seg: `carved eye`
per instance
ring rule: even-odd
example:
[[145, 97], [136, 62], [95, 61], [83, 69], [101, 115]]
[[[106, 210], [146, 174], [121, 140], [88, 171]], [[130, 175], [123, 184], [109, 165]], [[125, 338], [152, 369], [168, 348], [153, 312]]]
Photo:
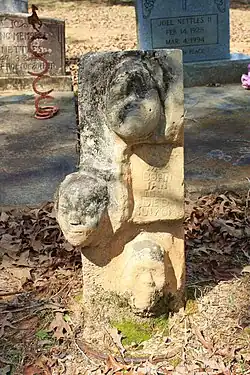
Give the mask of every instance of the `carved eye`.
[[67, 211], [68, 207], [68, 205], [64, 202], [60, 202], [59, 204], [59, 208], [63, 211]]

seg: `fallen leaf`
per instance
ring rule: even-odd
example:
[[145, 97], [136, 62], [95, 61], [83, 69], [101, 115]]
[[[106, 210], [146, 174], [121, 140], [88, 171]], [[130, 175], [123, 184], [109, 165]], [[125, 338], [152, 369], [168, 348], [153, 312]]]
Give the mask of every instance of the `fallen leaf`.
[[64, 249], [69, 252], [73, 250], [74, 250], [74, 248], [70, 243], [66, 242], [63, 244], [63, 249]]
[[1, 375], [10, 375], [11, 373], [11, 367], [12, 366], [8, 365], [2, 368], [0, 368], [0, 371]]
[[24, 369], [23, 375], [47, 375], [45, 371], [37, 366], [35, 365], [28, 365], [30, 366], [26, 366]]
[[250, 273], [250, 265], [248, 265], [244, 267], [241, 272], [244, 273]]
[[15, 253], [19, 251], [20, 250], [20, 246], [21, 240], [18, 240], [16, 239], [12, 236], [7, 233], [5, 234], [3, 234], [0, 240], [0, 248], [4, 254], [5, 253], [7, 252], [10, 253]]
[[126, 369], [125, 368], [125, 367], [116, 361], [113, 357], [109, 355], [107, 359], [106, 360], [106, 368], [104, 372], [106, 375], [111, 370], [116, 372], [122, 370]]
[[6, 212], [2, 212], [0, 216], [0, 221], [3, 222], [7, 222], [9, 218], [9, 216]]
[[206, 359], [202, 360], [202, 361], [205, 366], [206, 367], [214, 370], [218, 370], [222, 368], [221, 367], [219, 363], [218, 364], [217, 360], [213, 359]]
[[22, 285], [23, 285], [29, 280], [31, 280], [31, 276], [30, 271], [31, 273], [32, 268], [22, 267], [13, 267], [8, 269], [8, 272], [14, 276], [15, 278], [19, 279]]
[[123, 336], [121, 332], [120, 334], [117, 329], [118, 328], [113, 327], [106, 330], [108, 331], [108, 332], [112, 338], [112, 339], [122, 355], [124, 354], [126, 350], [122, 344], [121, 339], [122, 341]]
[[243, 236], [243, 230], [241, 229], [236, 229], [234, 226], [235, 223], [231, 220], [216, 219], [215, 221], [214, 219], [214, 223], [222, 228], [222, 229], [220, 230], [225, 231], [232, 236], [238, 238], [242, 238]]
[[26, 266], [24, 267], [30, 266], [29, 254], [29, 250], [25, 250], [27, 251], [22, 252], [19, 257], [17, 261], [15, 263], [16, 265], [21, 266]]
[[34, 251], [39, 252], [41, 249], [42, 251], [43, 246], [42, 242], [39, 240], [33, 240], [31, 243], [31, 245]]
[[55, 315], [55, 317], [51, 323], [49, 327], [49, 331], [53, 331], [54, 333], [54, 335], [58, 340], [65, 337], [65, 334], [71, 334], [71, 330], [69, 324], [65, 321], [63, 317], [63, 313], [57, 312]]
[[0, 339], [3, 336], [5, 332], [5, 328], [7, 327], [14, 328], [10, 321], [8, 320], [11, 319], [12, 315], [11, 311], [10, 313], [9, 313], [1, 320], [0, 333]]

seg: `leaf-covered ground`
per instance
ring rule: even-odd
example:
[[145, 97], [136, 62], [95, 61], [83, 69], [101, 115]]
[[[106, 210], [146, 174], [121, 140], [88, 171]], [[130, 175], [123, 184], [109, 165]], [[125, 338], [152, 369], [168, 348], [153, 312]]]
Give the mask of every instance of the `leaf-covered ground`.
[[[246, 374], [250, 373], [250, 217], [248, 198], [239, 196], [233, 192], [219, 195], [211, 195], [203, 197], [194, 202], [187, 200], [185, 225], [187, 260], [187, 271], [186, 306], [184, 310], [169, 318], [167, 331], [159, 332], [148, 341], [141, 343], [148, 359], [138, 363], [124, 362], [115, 358], [123, 347], [123, 341], [117, 332], [109, 333], [112, 338], [110, 348], [103, 349], [101, 344], [90, 348], [79, 334], [84, 320], [81, 293], [82, 287], [80, 258], [77, 251], [65, 242], [56, 222], [52, 202], [35, 209], [30, 208], [2, 211], [0, 217], [0, 349], [0, 374], [48, 375], [117, 374]], [[127, 355], [126, 350], [123, 354], [126, 360]]]

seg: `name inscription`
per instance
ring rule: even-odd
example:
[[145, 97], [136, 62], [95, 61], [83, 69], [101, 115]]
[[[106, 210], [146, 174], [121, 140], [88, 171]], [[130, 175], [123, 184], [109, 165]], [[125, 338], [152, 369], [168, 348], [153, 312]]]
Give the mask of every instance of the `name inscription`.
[[[35, 32], [32, 27], [32, 26], [27, 23], [27, 19], [28, 18], [2, 15], [0, 18], [0, 76], [29, 76], [28, 71], [38, 72], [44, 69], [44, 63], [38, 59], [33, 59], [28, 50], [28, 42]], [[52, 75], [63, 74], [64, 72], [65, 57], [64, 44], [64, 23], [54, 22], [48, 23], [44, 22], [42, 31], [46, 34], [48, 40], [35, 40], [32, 44], [33, 49], [38, 53], [42, 53], [46, 52], [46, 58], [49, 63], [49, 73]]]
[[205, 15], [181, 17], [176, 17], [160, 19], [151, 19], [151, 31], [153, 48], [185, 47], [194, 46], [218, 44], [218, 14], [212, 14], [210, 15]]
[[138, 210], [138, 216], [153, 217], [162, 219], [166, 219], [170, 214], [170, 208], [168, 202], [167, 193], [167, 189], [169, 182], [169, 175], [164, 171], [160, 172], [156, 169], [152, 169], [143, 172], [143, 178], [145, 189], [142, 193], [142, 195], [139, 199]]

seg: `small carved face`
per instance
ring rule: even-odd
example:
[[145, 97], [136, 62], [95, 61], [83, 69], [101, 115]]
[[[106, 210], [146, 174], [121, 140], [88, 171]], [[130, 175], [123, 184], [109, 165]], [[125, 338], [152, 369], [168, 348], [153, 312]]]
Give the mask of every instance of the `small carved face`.
[[136, 309], [142, 311], [147, 311], [151, 310], [158, 301], [158, 298], [162, 296], [162, 292], [165, 284], [165, 280], [164, 263], [159, 262], [151, 260], [152, 261], [146, 260], [148, 261], [144, 261], [144, 264], [137, 264], [136, 268], [132, 272], [135, 283], [132, 287], [132, 294], [133, 304]]
[[127, 59], [120, 64], [110, 83], [107, 95], [106, 108], [108, 122], [113, 131], [126, 141], [136, 141], [147, 138], [152, 134], [159, 124], [162, 112], [161, 103], [155, 81], [150, 74], [147, 68], [139, 61], [132, 59]]
[[84, 245], [91, 238], [99, 224], [107, 205], [108, 197], [106, 184], [90, 176], [77, 173], [73, 173], [67, 176], [60, 186], [57, 204], [57, 219], [60, 226], [65, 237], [72, 245], [77, 246]]
[[136, 239], [126, 246], [126, 253], [132, 252], [129, 257], [128, 268], [124, 268], [124, 280], [123, 282], [127, 291], [131, 293], [132, 303], [134, 308], [140, 311], [149, 311], [158, 301], [158, 299], [162, 294], [165, 283], [164, 251], [160, 246], [150, 239], [144, 239], [140, 240]]

